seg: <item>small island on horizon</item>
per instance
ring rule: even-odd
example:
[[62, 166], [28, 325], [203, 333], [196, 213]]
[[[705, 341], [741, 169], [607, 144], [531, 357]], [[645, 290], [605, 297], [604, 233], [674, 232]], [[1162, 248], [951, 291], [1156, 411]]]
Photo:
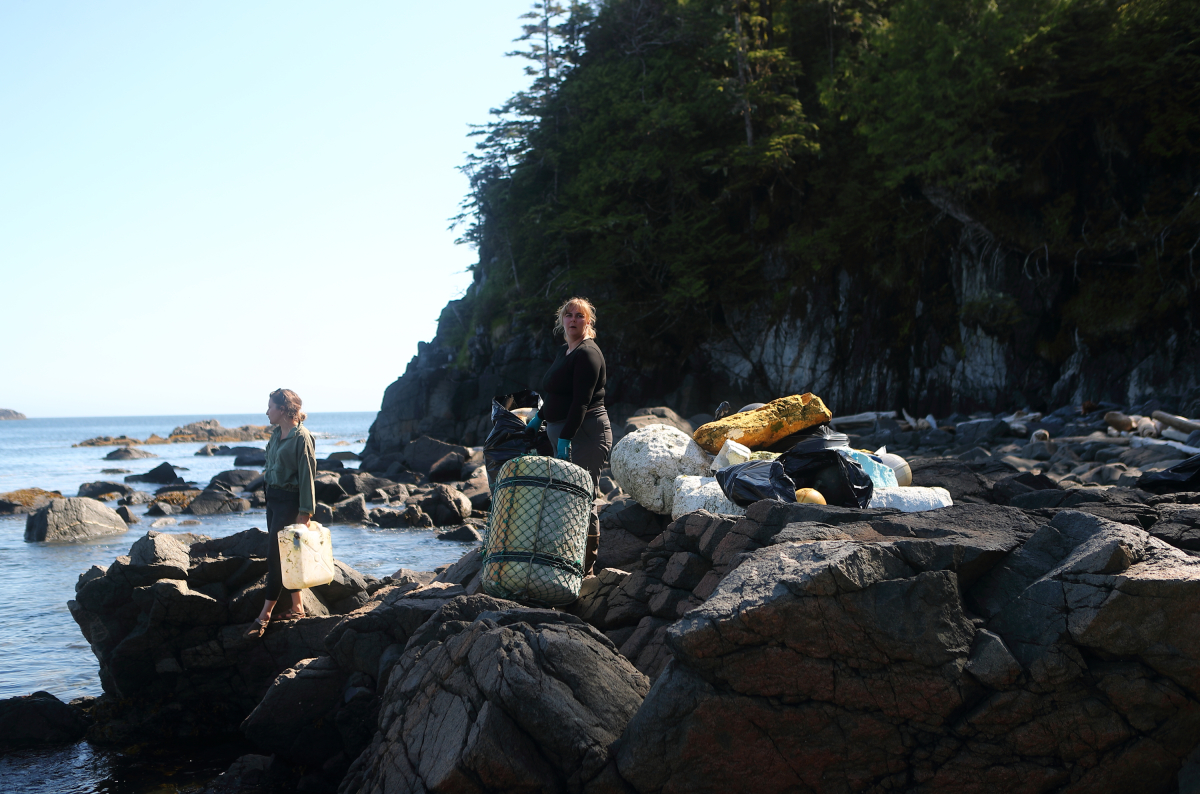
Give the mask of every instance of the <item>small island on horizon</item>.
[[18, 411], [12, 410], [13, 409], [0, 408], [0, 420], [23, 420], [27, 419], [26, 415]]

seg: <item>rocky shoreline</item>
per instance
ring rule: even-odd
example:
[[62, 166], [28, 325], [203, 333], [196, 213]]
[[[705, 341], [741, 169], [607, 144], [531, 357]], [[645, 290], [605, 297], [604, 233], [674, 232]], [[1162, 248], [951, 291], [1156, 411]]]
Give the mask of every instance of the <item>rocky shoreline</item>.
[[248, 425], [237, 428], [223, 428], [216, 419], [209, 419], [174, 428], [166, 439], [154, 434], [143, 441], [129, 436], [101, 436], [85, 440], [73, 445], [74, 447], [105, 446], [134, 447], [141, 445], [148, 445], [182, 443], [213, 443], [264, 440], [269, 440], [271, 431], [269, 426]]
[[[265, 532], [252, 530], [216, 540], [148, 532], [111, 565], [81, 574], [70, 609], [100, 663], [105, 696], [89, 702], [5, 701], [0, 708], [41, 709], [98, 743], [241, 734], [248, 750], [208, 791], [573, 791], [577, 792], [758, 791], [1086, 791], [1173, 790], [1200, 772], [1200, 492], [1154, 493], [1137, 487], [1140, 477], [1188, 458], [1185, 444], [1110, 431], [1102, 410], [1058, 416], [961, 417], [955, 422], [882, 415], [844, 419], [855, 447], [885, 444], [908, 455], [914, 484], [945, 487], [955, 506], [920, 513], [761, 501], [735, 516], [694, 510], [675, 519], [648, 509], [603, 477], [600, 556], [576, 603], [566, 610], [533, 609], [481, 594], [479, 549], [434, 572], [406, 571], [376, 581], [339, 563], [336, 582], [305, 594], [309, 618], [273, 623], [258, 642], [242, 637], [265, 577]], [[322, 471], [319, 497], [334, 518], [381, 524], [416, 508], [432, 522], [451, 517], [477, 532], [489, 507], [486, 471], [476, 450], [421, 437], [390, 456], [364, 455], [360, 471]], [[231, 470], [200, 491], [176, 490], [188, 504], [251, 502], [256, 472]], [[688, 422], [666, 409], [649, 409], [627, 429]]]

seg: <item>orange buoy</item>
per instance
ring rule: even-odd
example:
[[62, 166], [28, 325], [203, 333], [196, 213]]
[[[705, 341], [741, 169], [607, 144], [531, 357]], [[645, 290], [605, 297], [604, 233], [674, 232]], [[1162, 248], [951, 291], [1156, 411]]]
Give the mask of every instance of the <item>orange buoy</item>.
[[826, 500], [820, 492], [812, 488], [801, 488], [796, 490], [796, 498], [798, 503], [827, 504]]

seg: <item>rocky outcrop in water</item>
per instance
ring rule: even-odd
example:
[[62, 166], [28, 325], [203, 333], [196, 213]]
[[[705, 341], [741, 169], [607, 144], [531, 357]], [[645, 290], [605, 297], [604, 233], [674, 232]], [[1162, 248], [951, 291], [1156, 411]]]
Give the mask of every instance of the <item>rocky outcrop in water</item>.
[[105, 455], [104, 460], [126, 460], [158, 457], [151, 453], [133, 446], [122, 446]]
[[48, 505], [51, 500], [64, 498], [59, 491], [48, 491], [38, 488], [26, 488], [11, 492], [0, 493], [0, 515], [28, 514], [36, 511]]
[[267, 533], [254, 529], [214, 540], [150, 532], [133, 544], [128, 555], [117, 558], [107, 569], [95, 567], [81, 575], [69, 608], [98, 660], [105, 696], [95, 707], [98, 723], [90, 735], [97, 740], [125, 741], [148, 737], [195, 736], [233, 731], [256, 706], [276, 676], [302, 660], [325, 654], [324, 639], [345, 613], [363, 606], [377, 583], [338, 563], [338, 578], [328, 585], [301, 592], [308, 618], [270, 625], [262, 639], [247, 639], [243, 634], [262, 606], [267, 566]]
[[39, 691], [29, 695], [0, 699], [0, 753], [20, 747], [76, 741], [84, 736], [90, 722], [81, 709], [63, 702], [50, 693]]
[[23, 420], [27, 419], [26, 415], [20, 412], [10, 409], [0, 409], [0, 420]]
[[208, 443], [265, 440], [270, 438], [271, 430], [270, 426], [257, 426], [249, 425], [236, 428], [224, 428], [217, 419], [209, 419], [174, 428], [166, 439], [154, 433], [145, 440], [124, 436], [115, 437], [103, 436], [88, 439], [73, 445], [75, 447], [100, 446], [133, 446], [145, 444], [193, 443], [195, 442]]
[[94, 499], [83, 497], [71, 497], [63, 499], [55, 499], [29, 515], [26, 521], [24, 540], [28, 542], [74, 542], [105, 535], [127, 532], [127, 526], [123, 520], [113, 509]]

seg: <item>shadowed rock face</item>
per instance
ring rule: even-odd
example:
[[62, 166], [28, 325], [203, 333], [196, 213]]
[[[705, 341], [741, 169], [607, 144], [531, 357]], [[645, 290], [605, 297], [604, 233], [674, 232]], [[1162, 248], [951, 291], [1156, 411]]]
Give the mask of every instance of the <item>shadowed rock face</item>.
[[356, 761], [341, 785], [340, 792], [509, 791], [581, 791], [604, 774], [610, 747], [641, 703], [650, 685], [601, 633], [575, 617], [551, 610], [524, 609], [515, 604], [480, 595], [459, 598], [449, 603], [410, 639], [388, 681], [375, 739]]
[[192, 736], [233, 731], [256, 706], [276, 676], [302, 660], [326, 654], [324, 638], [341, 619], [339, 614], [366, 604], [369, 581], [340, 562], [337, 577], [330, 585], [302, 592], [308, 618], [270, 625], [262, 639], [245, 639], [244, 632], [261, 607], [266, 575], [267, 533], [254, 529], [223, 538], [189, 543], [194, 538], [151, 531], [134, 543], [128, 556], [119, 557], [106, 569], [94, 567], [81, 576], [69, 608], [100, 663], [100, 675], [107, 699], [98, 706], [98, 720], [90, 735], [92, 739], [120, 741], [177, 736]]
[[82, 738], [87, 728], [87, 720], [80, 710], [61, 701], [48, 692], [40, 691], [30, 695], [0, 699], [0, 753], [22, 746], [71, 742]]
[[918, 514], [763, 501], [736, 518], [697, 512], [671, 522], [623, 503], [607, 508], [601, 525], [639, 541], [628, 565], [588, 579], [571, 613], [526, 608], [477, 593], [481, 558], [475, 549], [437, 575], [404, 572], [379, 584], [341, 565], [337, 580], [307, 594], [310, 619], [273, 625], [262, 640], [245, 641], [240, 634], [260, 603], [267, 535], [256, 531], [188, 544], [176, 536], [149, 532], [108, 569], [95, 568], [82, 575], [71, 608], [101, 663], [107, 697], [95, 709], [94, 739], [199, 734], [237, 726], [262, 750], [319, 771], [325, 787], [350, 792], [821, 792], [1172, 791], [1182, 764], [1200, 745], [1200, 562], [1186, 551], [1200, 522], [1191, 499], [1150, 503], [1113, 489], [1100, 498], [1017, 495], [1014, 506], [970, 503]]
[[[726, 576], [709, 599], [666, 630], [673, 658], [621, 739], [616, 767], [638, 792], [744, 790], [752, 778], [754, 791], [1055, 791], [1170, 790], [1182, 761], [1200, 741], [1200, 627], [1194, 606], [1200, 596], [1200, 562], [1137, 528], [1076, 511], [1061, 512], [967, 585], [954, 570], [956, 554], [913, 554], [910, 539], [785, 541], [753, 552]], [[969, 549], [962, 537], [944, 542]]]

